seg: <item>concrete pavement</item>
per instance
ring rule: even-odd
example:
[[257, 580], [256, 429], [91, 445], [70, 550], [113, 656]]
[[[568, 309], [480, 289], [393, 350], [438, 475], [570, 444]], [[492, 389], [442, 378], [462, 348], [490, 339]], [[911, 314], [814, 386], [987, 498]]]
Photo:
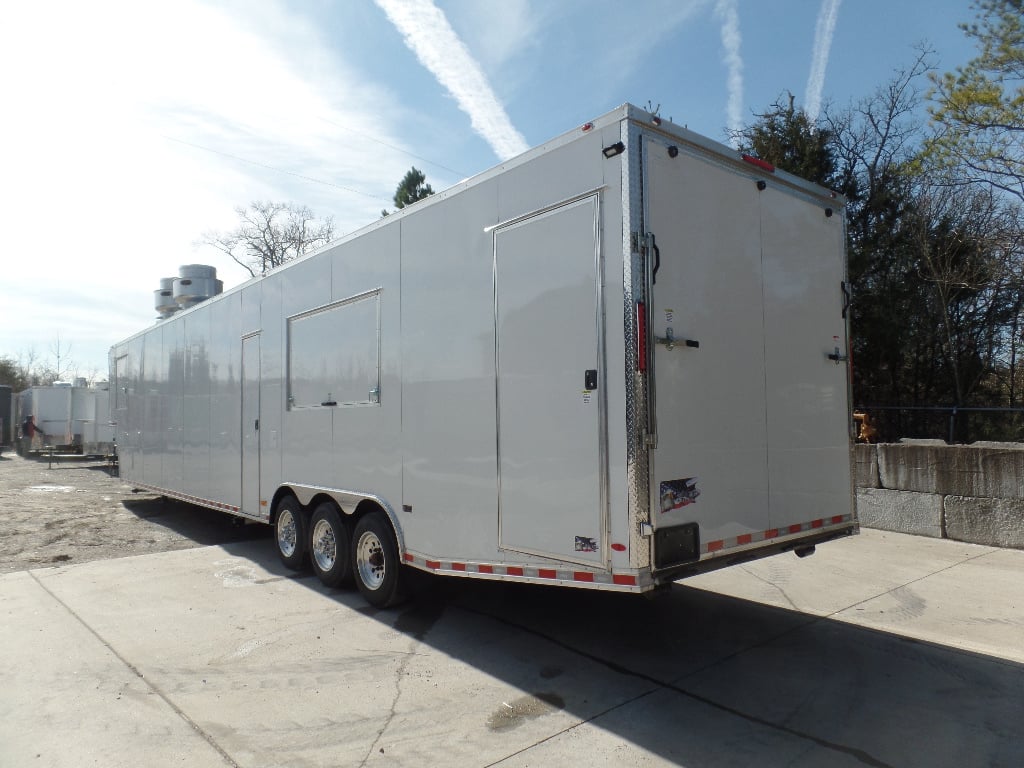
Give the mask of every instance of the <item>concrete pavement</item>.
[[656, 600], [553, 588], [434, 579], [410, 603], [388, 612], [367, 608], [356, 592], [326, 590], [311, 576], [293, 577], [278, 566], [268, 539], [0, 575], [0, 766], [588, 766], [856, 766], [1024, 765], [1024, 553], [868, 530], [858, 537], [825, 545], [808, 560], [784, 555], [688, 580]]

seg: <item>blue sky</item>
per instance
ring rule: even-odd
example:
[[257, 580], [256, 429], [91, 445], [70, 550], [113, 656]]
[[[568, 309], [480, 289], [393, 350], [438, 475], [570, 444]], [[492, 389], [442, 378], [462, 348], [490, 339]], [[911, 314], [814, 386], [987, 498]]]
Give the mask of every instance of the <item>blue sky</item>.
[[974, 16], [967, 0], [177, 0], [164, 2], [42, 0], [8, 6], [0, 33], [0, 93], [5, 117], [0, 122], [0, 190], [5, 244], [0, 271], [0, 355], [52, 359], [57, 338], [82, 375], [104, 375], [109, 345], [153, 323], [153, 291], [183, 263], [212, 263], [228, 288], [248, 277], [231, 259], [197, 242], [206, 231], [229, 229], [238, 221], [233, 209], [255, 200], [292, 201], [334, 218], [338, 236], [376, 220], [407, 168], [417, 165], [437, 191], [627, 102], [660, 105], [662, 115], [717, 140], [789, 89], [800, 105], [845, 104], [869, 94], [914, 58], [914, 44], [928, 41], [944, 71], [967, 61], [974, 51], [956, 25]]

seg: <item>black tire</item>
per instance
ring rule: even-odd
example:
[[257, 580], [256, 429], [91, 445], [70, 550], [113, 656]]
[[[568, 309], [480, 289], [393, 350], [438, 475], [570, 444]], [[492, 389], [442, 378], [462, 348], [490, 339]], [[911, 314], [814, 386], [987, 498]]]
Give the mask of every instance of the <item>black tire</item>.
[[294, 570], [301, 570], [306, 558], [308, 543], [308, 514], [294, 497], [287, 496], [278, 503], [277, 515], [275, 522], [275, 539], [279, 556], [283, 564], [288, 568]]
[[310, 561], [314, 571], [322, 583], [328, 587], [335, 587], [352, 582], [351, 553], [351, 545], [348, 525], [332, 502], [323, 502], [314, 510], [309, 527], [309, 549]]
[[397, 604], [404, 598], [403, 567], [399, 559], [397, 544], [390, 523], [381, 512], [375, 511], [367, 514], [358, 521], [352, 537], [352, 549], [351, 566], [357, 587], [364, 598], [374, 607], [383, 608]]

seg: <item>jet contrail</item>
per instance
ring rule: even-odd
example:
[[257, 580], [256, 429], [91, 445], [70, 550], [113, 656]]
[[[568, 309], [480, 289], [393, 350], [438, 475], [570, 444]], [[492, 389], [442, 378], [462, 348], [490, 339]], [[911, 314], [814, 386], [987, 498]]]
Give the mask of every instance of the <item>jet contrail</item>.
[[820, 112], [825, 73], [837, 20], [841, 0], [823, 0], [817, 20], [810, 70], [804, 100], [806, 115], [812, 123], [816, 121]]
[[502, 161], [527, 150], [528, 146], [524, 138], [514, 127], [490, 86], [481, 68], [452, 28], [444, 14], [431, 0], [374, 0], [401, 33], [408, 48], [413, 51], [421, 63], [455, 99], [459, 107], [470, 117], [472, 129], [486, 141]]
[[724, 51], [724, 61], [728, 69], [727, 88], [728, 92], [727, 115], [727, 127], [731, 133], [742, 129], [743, 81], [742, 75], [743, 65], [741, 54], [741, 38], [736, 0], [718, 0], [715, 7], [715, 15], [721, 19], [721, 38]]

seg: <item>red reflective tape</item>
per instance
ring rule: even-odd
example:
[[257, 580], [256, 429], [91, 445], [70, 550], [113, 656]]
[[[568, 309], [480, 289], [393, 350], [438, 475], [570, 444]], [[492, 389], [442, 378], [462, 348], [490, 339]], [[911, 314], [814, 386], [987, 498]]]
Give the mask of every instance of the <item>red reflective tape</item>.
[[770, 539], [774, 538], [778, 536], [778, 529], [769, 529], [764, 532], [764, 539]]
[[458, 571], [466, 571], [466, 565], [462, 563], [454, 563], [454, 561], [451, 565], [453, 570]]
[[839, 524], [843, 522], [844, 520], [844, 516], [839, 515], [841, 516], [835, 516], [831, 518], [832, 525], [833, 524]]
[[524, 574], [523, 568], [519, 567], [506, 567], [506, 574], [510, 576], [523, 576]]
[[737, 537], [737, 545], [743, 545], [751, 543], [752, 539], [752, 534], [744, 534]]
[[707, 551], [712, 552], [717, 551], [723, 549], [724, 545], [724, 541], [719, 540], [707, 543]]
[[793, 534], [801, 532], [802, 528], [802, 524], [796, 524], [789, 526], [789, 533]]
[[414, 562], [415, 558], [411, 553], [405, 553], [403, 557], [405, 561], [410, 562]]
[[811, 528], [820, 528], [822, 527], [824, 522], [822, 519], [818, 519], [811, 522]]
[[427, 568], [436, 569], [440, 569], [440, 562], [436, 561], [426, 560], [425, 564]]
[[632, 575], [620, 574], [613, 574], [612, 580], [615, 585], [620, 585], [636, 586], [636, 577]]
[[557, 578], [557, 571], [552, 569], [538, 569], [538, 576], [541, 578], [548, 578], [553, 579]]
[[494, 572], [493, 566], [487, 565], [478, 565], [477, 569], [479, 573], [491, 574], [495, 573]]
[[644, 303], [641, 302], [636, 304], [637, 349], [637, 370], [640, 372], [646, 372], [647, 342], [646, 315], [646, 308]]
[[589, 572], [574, 572], [573, 576], [574, 580], [578, 581], [587, 582], [594, 582], [594, 574]]

